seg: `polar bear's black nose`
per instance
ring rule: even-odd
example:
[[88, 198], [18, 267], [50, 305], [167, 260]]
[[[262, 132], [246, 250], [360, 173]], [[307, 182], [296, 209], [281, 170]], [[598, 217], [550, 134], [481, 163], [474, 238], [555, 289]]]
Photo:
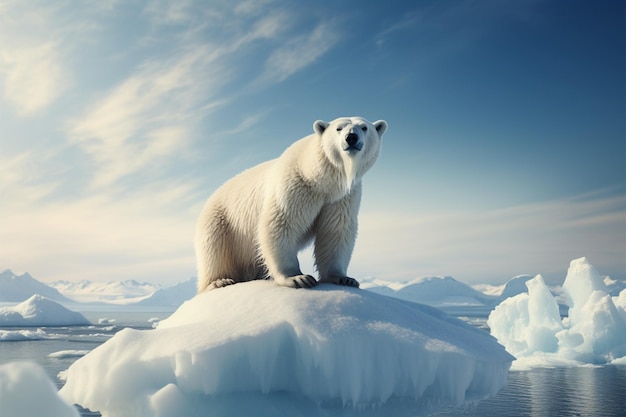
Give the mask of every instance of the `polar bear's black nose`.
[[349, 146], [353, 146], [358, 142], [359, 138], [359, 137], [357, 134], [353, 133], [349, 133], [346, 137], [346, 141]]

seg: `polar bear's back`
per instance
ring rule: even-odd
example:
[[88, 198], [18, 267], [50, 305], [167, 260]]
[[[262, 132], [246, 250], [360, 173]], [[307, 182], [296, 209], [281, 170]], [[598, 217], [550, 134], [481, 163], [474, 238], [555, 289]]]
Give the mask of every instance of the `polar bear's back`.
[[211, 197], [207, 202], [202, 217], [210, 215], [207, 211], [218, 210], [223, 210], [223, 214], [227, 216], [229, 221], [237, 228], [256, 225], [256, 219], [261, 209], [263, 201], [263, 191], [267, 178], [268, 172], [276, 160], [271, 160], [257, 165], [242, 172], [229, 180], [220, 187]]

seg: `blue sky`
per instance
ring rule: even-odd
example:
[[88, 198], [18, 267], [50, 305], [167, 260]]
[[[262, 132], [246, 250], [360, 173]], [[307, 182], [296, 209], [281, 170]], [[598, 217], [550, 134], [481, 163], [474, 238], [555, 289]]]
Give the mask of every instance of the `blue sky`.
[[[34, 1], [0, 0], [0, 267], [29, 272], [43, 281], [137, 279], [169, 284], [194, 276], [193, 229], [203, 202], [220, 184], [243, 169], [279, 155], [292, 141], [311, 133], [314, 120], [356, 115], [389, 121], [380, 161], [365, 177], [359, 236], [350, 269], [352, 276], [404, 280], [425, 275], [450, 275], [468, 283], [500, 283], [520, 273], [542, 273], [552, 284], [563, 280], [570, 260], [586, 255], [601, 273], [626, 279], [625, 5], [623, 1], [392, 1], [371, 5], [357, 1], [294, 2], [290, 1]], [[308, 270], [311, 264], [306, 253], [302, 262]]]

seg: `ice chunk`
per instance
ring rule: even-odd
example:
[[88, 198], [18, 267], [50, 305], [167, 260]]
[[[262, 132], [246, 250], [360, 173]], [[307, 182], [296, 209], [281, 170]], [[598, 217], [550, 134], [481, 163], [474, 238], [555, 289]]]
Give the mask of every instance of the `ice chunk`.
[[0, 308], [0, 326], [55, 326], [78, 325], [87, 325], [91, 324], [82, 314], [70, 310], [50, 299], [37, 295], [35, 295], [27, 300], [13, 307], [4, 307]]
[[62, 350], [64, 351], [59, 351], [51, 353], [47, 356], [50, 358], [63, 359], [70, 358], [81, 357], [89, 353], [89, 350]]
[[569, 269], [563, 285], [563, 290], [568, 301], [570, 321], [580, 322], [583, 318], [581, 314], [583, 306], [587, 303], [590, 295], [595, 291], [600, 291], [608, 294], [608, 290], [603, 280], [598, 272], [589, 262], [587, 258], [584, 257], [571, 261]]
[[515, 356], [523, 356], [536, 351], [555, 352], [558, 348], [558, 341], [555, 334], [562, 329], [562, 325], [557, 304], [545, 283], [541, 275], [538, 275], [525, 283], [528, 289], [528, 293], [522, 293], [505, 300], [494, 309], [487, 322], [492, 334]]
[[529, 292], [528, 306], [529, 316], [529, 327], [527, 332], [528, 348], [532, 351], [557, 352], [558, 348], [558, 341], [555, 334], [563, 329], [558, 305], [555, 299], [546, 285], [541, 275], [537, 275], [535, 278], [526, 282]]
[[563, 286], [563, 290], [569, 305], [569, 317], [561, 321], [557, 303], [539, 276], [527, 282], [529, 295], [522, 294], [503, 301], [490, 315], [488, 321], [492, 333], [506, 348], [523, 362], [521, 367], [532, 363], [549, 364], [553, 365], [579, 363], [621, 363], [618, 359], [626, 356], [626, 291], [622, 291], [618, 297], [611, 297], [600, 275], [585, 257], [572, 261]]
[[14, 341], [37, 340], [46, 339], [48, 334], [41, 329], [37, 329], [36, 331], [26, 330], [0, 330], [0, 341]]
[[512, 358], [490, 335], [432, 308], [356, 289], [323, 284], [312, 290], [295, 290], [277, 286], [269, 281], [253, 281], [203, 293], [182, 305], [175, 313], [152, 330], [126, 329], [70, 366], [61, 394], [66, 400], [103, 413], [106, 417], [190, 415], [196, 410], [210, 408], [215, 415], [273, 415], [319, 414], [320, 408], [336, 410], [334, 415], [362, 407], [380, 410], [380, 415], [387, 415], [393, 404], [411, 404], [409, 415], [414, 413], [416, 407], [432, 404], [459, 403], [494, 395], [505, 382]]
[[75, 408], [66, 403], [60, 398], [54, 385], [39, 365], [27, 362], [14, 362], [0, 366], [0, 416], [5, 417], [28, 417], [32, 416], [61, 417], [77, 417], [80, 415]]

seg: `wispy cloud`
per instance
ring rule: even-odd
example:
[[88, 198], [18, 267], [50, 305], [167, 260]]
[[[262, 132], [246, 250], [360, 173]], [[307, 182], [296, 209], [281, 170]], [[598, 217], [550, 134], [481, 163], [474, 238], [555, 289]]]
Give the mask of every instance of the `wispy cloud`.
[[265, 71], [259, 78], [258, 82], [262, 84], [283, 81], [292, 75], [315, 62], [328, 51], [333, 48], [340, 38], [339, 33], [333, 21], [325, 21], [320, 23], [309, 33], [297, 37], [293, 39], [274, 51], [268, 58], [265, 64]]
[[94, 161], [97, 171], [92, 183], [96, 187], [111, 185], [123, 177], [137, 172], [152, 164], [159, 164], [186, 147], [190, 134], [189, 130], [200, 118], [207, 99], [212, 97], [211, 89], [216, 81], [225, 79], [228, 75], [211, 69], [212, 56], [204, 47], [174, 58], [144, 64], [131, 76], [94, 104], [83, 117], [72, 123], [67, 132], [72, 143], [79, 145]]
[[4, 98], [13, 105], [20, 116], [28, 116], [38, 113], [55, 101], [70, 83], [67, 70], [62, 63], [62, 55], [57, 41], [51, 40], [41, 42], [24, 42], [18, 39], [12, 39], [7, 36], [0, 36], [0, 74], [4, 79]]
[[[110, 186], [131, 175], [144, 172], [151, 167], [167, 165], [172, 158], [187, 153], [194, 144], [195, 126], [209, 114], [228, 104], [231, 100], [246, 94], [245, 88], [237, 82], [244, 53], [261, 41], [267, 41], [264, 48], [275, 48], [269, 56], [263, 77], [269, 82], [277, 83], [311, 64], [334, 45], [338, 37], [328, 22], [319, 24], [311, 33], [299, 36], [285, 43], [279, 42], [293, 24], [289, 10], [283, 9], [263, 14], [258, 5], [251, 7], [241, 4], [232, 9], [199, 8], [197, 3], [183, 2], [176, 6], [158, 7], [158, 2], [148, 6], [145, 13], [153, 26], [180, 25], [180, 31], [174, 43], [166, 43], [168, 50], [160, 54], [150, 56], [126, 78], [89, 106], [84, 114], [70, 123], [67, 130], [70, 141], [84, 151], [95, 162], [91, 186], [98, 188]], [[198, 14], [213, 17], [214, 27], [197, 18]], [[256, 116], [243, 122], [242, 126], [247, 126], [256, 121]]]
[[48, 165], [49, 160], [55, 156], [55, 151], [43, 151], [29, 150], [12, 156], [0, 155], [0, 193], [3, 202], [0, 208], [0, 216], [12, 209], [20, 210], [31, 205], [37, 204], [42, 199], [52, 194], [60, 184], [55, 178], [51, 178], [41, 167]]

